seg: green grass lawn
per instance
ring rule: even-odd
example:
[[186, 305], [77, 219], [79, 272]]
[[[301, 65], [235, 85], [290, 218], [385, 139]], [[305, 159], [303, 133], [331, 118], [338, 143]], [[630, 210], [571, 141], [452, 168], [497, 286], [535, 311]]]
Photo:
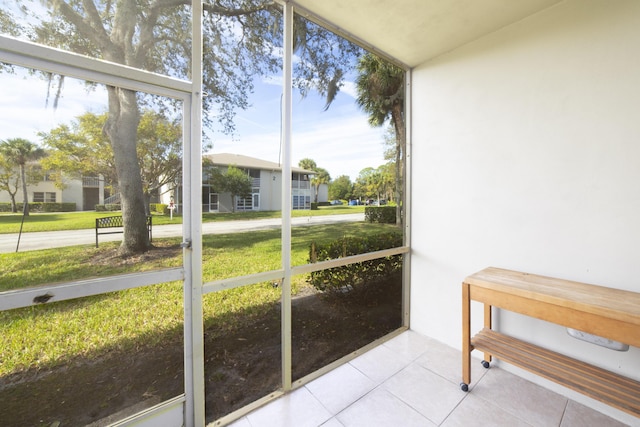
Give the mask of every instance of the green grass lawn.
[[[52, 213], [32, 213], [24, 219], [23, 232], [54, 231], [84, 229], [91, 229], [95, 227], [95, 219], [100, 217], [121, 215], [121, 212], [99, 212], [90, 211], [86, 212]], [[203, 222], [240, 220], [282, 217], [280, 211], [253, 211], [251, 212], [225, 213], [204, 213], [202, 217]], [[331, 215], [364, 212], [364, 206], [324, 206], [316, 210], [292, 210], [292, 217], [298, 217], [325, 215]], [[1, 213], [0, 218], [0, 233], [19, 233], [22, 220], [22, 214]], [[153, 225], [174, 224], [182, 224], [182, 215], [175, 215], [171, 220], [169, 215], [153, 215]]]
[[[19, 371], [32, 368], [43, 369], [72, 361], [75, 357], [91, 357], [124, 351], [134, 351], [142, 346], [168, 345], [168, 342], [156, 342], [161, 336], [164, 341], [169, 333], [177, 341], [182, 340], [183, 294], [181, 283], [166, 283], [152, 286], [62, 302], [0, 312], [0, 377]], [[114, 250], [119, 243], [110, 242], [97, 249], [89, 246], [80, 246], [28, 252], [0, 254], [0, 292], [27, 286], [179, 266], [183, 260], [181, 251], [167, 258], [152, 259], [137, 263], [95, 262]], [[203, 274], [205, 282], [229, 277], [245, 275], [280, 268], [280, 233], [277, 229], [254, 232], [203, 236]], [[206, 295], [204, 301], [205, 325], [220, 333], [232, 328], [240, 320], [233, 314], [242, 311], [261, 310], [280, 298], [280, 289], [269, 283], [261, 283]], [[393, 225], [361, 223], [300, 227], [292, 230], [292, 265], [299, 265], [308, 263], [309, 246], [312, 241], [327, 241], [346, 236], [359, 236], [397, 230]], [[155, 241], [158, 246], [169, 247], [178, 245], [180, 238]], [[304, 277], [296, 277], [293, 284], [294, 292], [306, 285]]]

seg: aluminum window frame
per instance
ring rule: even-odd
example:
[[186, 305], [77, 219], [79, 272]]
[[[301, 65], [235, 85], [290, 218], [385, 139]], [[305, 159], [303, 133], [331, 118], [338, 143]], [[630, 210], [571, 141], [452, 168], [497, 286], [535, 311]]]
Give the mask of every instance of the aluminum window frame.
[[[266, 281], [282, 281], [281, 318], [283, 390], [274, 392], [213, 423], [219, 425], [229, 422], [292, 389], [299, 387], [355, 357], [362, 352], [355, 352], [294, 383], [291, 378], [291, 280], [293, 276], [393, 255], [403, 255], [403, 328], [369, 345], [363, 351], [376, 345], [408, 328], [410, 319], [411, 175], [411, 70], [405, 65], [287, 0], [273, 0], [283, 7], [284, 27], [284, 46], [282, 128], [283, 139], [281, 269], [202, 283], [202, 174], [201, 170], [202, 122], [202, 3], [194, 0], [192, 4], [192, 74], [195, 78], [189, 81], [158, 74], [0, 35], [0, 61], [25, 67], [89, 81], [172, 98], [181, 101], [183, 106], [183, 176], [182, 191], [184, 249], [182, 267], [70, 282], [60, 285], [48, 285], [0, 293], [0, 311], [35, 305], [38, 296], [50, 294], [52, 302], [181, 280], [184, 288], [184, 332], [185, 394], [114, 424], [122, 425], [150, 425], [161, 421], [174, 425], [205, 426], [204, 369], [204, 338], [202, 304], [203, 295]], [[400, 66], [406, 73], [405, 103], [406, 136], [404, 198], [404, 245], [396, 248], [312, 264], [291, 266], [291, 237], [292, 183], [291, 150], [293, 13], [298, 13], [313, 22]]]

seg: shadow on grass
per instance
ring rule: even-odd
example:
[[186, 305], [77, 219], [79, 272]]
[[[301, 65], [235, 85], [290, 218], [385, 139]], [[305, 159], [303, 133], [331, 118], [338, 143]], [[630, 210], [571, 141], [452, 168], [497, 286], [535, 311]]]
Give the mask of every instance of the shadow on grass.
[[[312, 241], [329, 241], [346, 236], [358, 236], [362, 234], [374, 233], [391, 230], [397, 230], [396, 225], [380, 224], [358, 223], [341, 224], [331, 224], [296, 227], [292, 228], [292, 248], [304, 248], [308, 249]], [[203, 245], [205, 248], [218, 249], [235, 249], [246, 248], [253, 245], [260, 244], [270, 241], [276, 246], [280, 245], [281, 237], [281, 232], [279, 227], [273, 229], [236, 233], [203, 235]]]
[[[0, 411], [4, 425], [19, 426], [50, 425], [57, 421], [62, 425], [86, 425], [144, 401], [139, 410], [183, 393], [184, 385], [182, 326], [144, 336], [130, 342], [96, 350], [85, 356], [72, 357], [63, 364], [38, 366], [0, 378]], [[210, 422], [239, 409], [281, 387], [280, 303], [269, 303], [258, 307], [251, 307], [220, 319], [212, 317], [205, 320], [205, 368], [206, 420]], [[368, 292], [336, 299], [313, 293], [293, 299], [293, 378], [300, 378], [364, 346], [401, 326], [401, 281], [399, 275], [376, 284]]]

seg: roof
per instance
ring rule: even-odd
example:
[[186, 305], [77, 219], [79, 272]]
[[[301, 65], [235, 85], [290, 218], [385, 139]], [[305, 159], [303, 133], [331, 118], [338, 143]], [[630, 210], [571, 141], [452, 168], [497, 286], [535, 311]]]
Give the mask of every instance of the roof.
[[294, 5], [302, 6], [301, 14], [305, 15], [305, 10], [316, 16], [329, 25], [328, 28], [364, 42], [365, 47], [374, 49], [392, 59], [411, 68], [497, 30], [557, 4], [562, 0], [406, 0], [399, 1], [379, 0], [293, 0]]
[[[214, 154], [207, 154], [202, 156], [210, 160], [211, 160], [214, 165], [227, 166], [229, 165], [241, 168], [248, 168], [275, 171], [281, 171], [282, 167], [281, 164], [239, 154], [225, 153], [218, 153]], [[292, 166], [291, 169], [294, 172], [301, 173], [314, 174], [314, 171]]]

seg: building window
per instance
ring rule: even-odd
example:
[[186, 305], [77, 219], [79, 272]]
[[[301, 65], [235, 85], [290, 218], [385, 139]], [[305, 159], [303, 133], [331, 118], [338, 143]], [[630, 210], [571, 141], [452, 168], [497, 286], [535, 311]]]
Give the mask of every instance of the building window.
[[296, 210], [301, 209], [310, 209], [311, 207], [311, 197], [308, 195], [293, 195], [292, 198], [292, 209]]
[[34, 192], [33, 198], [33, 202], [42, 202], [55, 203], [56, 201], [56, 193], [54, 192]]
[[236, 210], [239, 211], [248, 211], [253, 209], [252, 202], [252, 198], [253, 197], [250, 196], [246, 197], [237, 197], [236, 200]]

